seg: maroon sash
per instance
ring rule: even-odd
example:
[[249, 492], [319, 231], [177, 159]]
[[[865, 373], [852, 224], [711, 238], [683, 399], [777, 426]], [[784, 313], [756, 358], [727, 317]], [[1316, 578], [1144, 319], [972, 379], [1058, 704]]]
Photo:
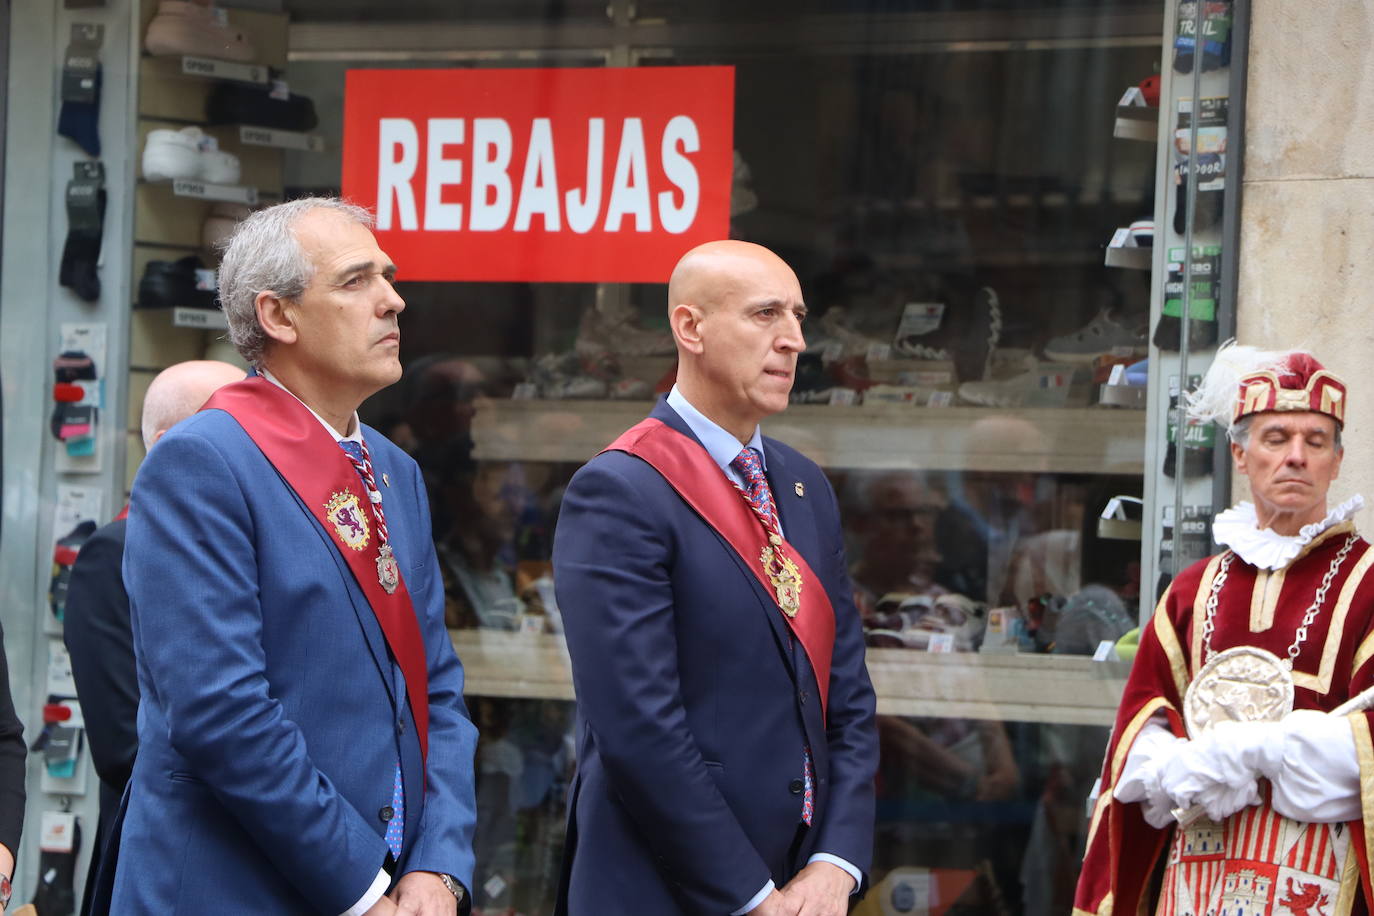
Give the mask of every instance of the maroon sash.
[[367, 599], [405, 679], [409, 705], [414, 719], [423, 760], [427, 755], [428, 709], [427, 665], [422, 634], [404, 581], [389, 595], [378, 580], [375, 523], [368, 512], [369, 498], [352, 463], [322, 425], [295, 396], [258, 375], [217, 389], [201, 410], [221, 409], [234, 418], [308, 508], [344, 558]]
[[[700, 445], [655, 418], [647, 418], [621, 435], [605, 451], [622, 451], [642, 459], [656, 469], [698, 516], [721, 535], [739, 555], [770, 596], [776, 594], [759, 556], [770, 543], [762, 522], [747, 501]], [[798, 565], [802, 578], [799, 609], [794, 617], [778, 610], [805, 651], [815, 674], [824, 717], [828, 701], [828, 687], [835, 632], [835, 613], [823, 586], [802, 555], [783, 540], [787, 555]]]

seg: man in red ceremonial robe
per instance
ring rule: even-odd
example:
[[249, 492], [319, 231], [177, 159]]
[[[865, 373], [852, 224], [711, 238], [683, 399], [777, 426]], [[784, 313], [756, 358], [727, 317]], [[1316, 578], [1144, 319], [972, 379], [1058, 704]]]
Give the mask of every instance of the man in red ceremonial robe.
[[571, 658], [578, 705], [578, 771], [572, 792], [559, 916], [726, 916], [841, 916], [866, 883], [874, 830], [875, 696], [864, 665], [864, 642], [848, 576], [835, 496], [817, 464], [759, 431], [759, 421], [786, 408], [803, 339], [801, 324], [806, 311], [797, 277], [779, 257], [758, 245], [724, 240], [686, 253], [669, 280], [669, 318], [679, 354], [678, 383], [650, 415], [577, 472], [564, 495], [554, 546], [555, 580]]
[[1075, 914], [1132, 914], [1151, 909], [1166, 916], [1232, 913], [1339, 916], [1369, 912], [1369, 854], [1374, 845], [1374, 749], [1368, 712], [1337, 709], [1374, 684], [1374, 549], [1355, 532], [1352, 516], [1364, 503], [1358, 495], [1331, 509], [1326, 495], [1341, 466], [1347, 387], [1309, 354], [1223, 347], [1189, 406], [1191, 414], [1227, 427], [1236, 469], [1248, 477], [1252, 498], [1216, 516], [1212, 533], [1225, 551], [1192, 565], [1175, 578], [1147, 623], [1106, 755], [1075, 903]]
[[239, 224], [226, 250], [218, 278], [231, 339], [254, 371], [248, 379], [218, 389], [201, 411], [165, 434], [140, 468], [132, 490], [124, 563], [139, 690], [138, 753], [120, 816], [118, 859], [109, 911], [125, 916], [198, 916], [205, 913], [448, 916], [467, 911], [473, 861], [475, 730], [462, 701], [463, 673], [444, 625], [444, 595], [421, 473], [411, 458], [356, 416], [359, 404], [400, 377], [398, 314], [406, 307], [393, 286], [396, 268], [376, 243], [367, 211], [331, 198], [305, 198], [263, 209]]

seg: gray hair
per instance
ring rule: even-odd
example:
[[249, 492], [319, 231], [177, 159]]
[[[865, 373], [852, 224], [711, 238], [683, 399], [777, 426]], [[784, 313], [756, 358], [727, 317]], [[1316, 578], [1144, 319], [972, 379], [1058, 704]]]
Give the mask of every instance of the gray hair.
[[[1227, 434], [1230, 441], [1240, 446], [1242, 450], [1248, 447], [1252, 421], [1256, 415], [1249, 414], [1236, 421], [1227, 428]], [[1343, 448], [1342, 435], [1342, 424], [1333, 419], [1335, 430], [1333, 438], [1333, 449], [1340, 452]]]
[[370, 229], [374, 224], [373, 217], [366, 209], [338, 198], [306, 197], [275, 205], [255, 212], [239, 224], [225, 245], [218, 276], [219, 298], [226, 317], [230, 341], [249, 365], [260, 366], [268, 340], [258, 320], [255, 303], [259, 294], [267, 290], [285, 300], [298, 300], [313, 279], [314, 265], [301, 246], [294, 232], [295, 222], [308, 212], [318, 209], [332, 210]]

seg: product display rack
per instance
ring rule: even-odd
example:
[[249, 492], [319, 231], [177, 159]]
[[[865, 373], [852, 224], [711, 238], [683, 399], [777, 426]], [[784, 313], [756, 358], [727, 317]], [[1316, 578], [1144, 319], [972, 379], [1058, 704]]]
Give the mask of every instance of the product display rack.
[[[281, 72], [287, 64], [287, 18], [284, 14], [227, 9], [230, 22], [252, 36], [255, 62], [246, 64], [195, 57], [156, 57], [143, 53], [138, 57], [137, 108], [134, 136], [135, 143], [134, 241], [132, 255], [134, 287], [150, 261], [173, 261], [196, 254], [207, 268], [214, 268], [218, 259], [202, 247], [202, 224], [215, 201], [255, 204], [280, 199], [283, 185], [283, 150], [243, 141], [240, 124], [208, 125], [205, 104], [216, 83], [226, 80], [266, 84], [271, 67]], [[167, 308], [133, 308], [131, 320], [126, 457], [126, 489], [130, 487], [143, 454], [140, 417], [142, 396], [160, 369], [187, 359], [213, 358], [240, 361], [224, 340], [224, 317], [218, 310], [182, 306]], [[234, 186], [222, 186], [186, 180], [149, 182], [143, 179], [139, 162], [149, 132], [158, 129], [177, 129], [194, 125], [216, 139], [219, 149], [232, 153], [240, 160], [241, 177]], [[144, 34], [157, 9], [157, 2], [144, 0], [139, 17], [139, 36]]]
[[[1137, 474], [1143, 473], [1144, 417], [1141, 411], [1097, 407], [1017, 409], [1013, 414], [991, 407], [922, 407], [883, 404], [858, 406], [794, 405], [763, 423], [763, 432], [790, 444], [826, 468], [945, 470]], [[489, 400], [478, 404], [473, 426], [474, 457], [482, 460], [585, 462], [649, 412], [650, 402], [626, 401]]]

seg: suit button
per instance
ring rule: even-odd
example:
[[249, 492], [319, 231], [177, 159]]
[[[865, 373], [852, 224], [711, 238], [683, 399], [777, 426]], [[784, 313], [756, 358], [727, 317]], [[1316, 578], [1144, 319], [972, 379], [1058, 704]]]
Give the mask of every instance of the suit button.
[[789, 791], [794, 795], [801, 795], [804, 789], [804, 781], [800, 778], [794, 778], [789, 784]]
[[403, 719], [398, 719], [396, 723], [396, 730], [398, 735], [403, 735], [405, 731], [405, 724]]
[[809, 698], [809, 693], [805, 690], [801, 690], [799, 693], [799, 700], [802, 705], [804, 705], [808, 702]]
[[381, 808], [378, 813], [379, 819], [383, 822], [389, 822], [395, 815], [394, 809], [389, 805]]

